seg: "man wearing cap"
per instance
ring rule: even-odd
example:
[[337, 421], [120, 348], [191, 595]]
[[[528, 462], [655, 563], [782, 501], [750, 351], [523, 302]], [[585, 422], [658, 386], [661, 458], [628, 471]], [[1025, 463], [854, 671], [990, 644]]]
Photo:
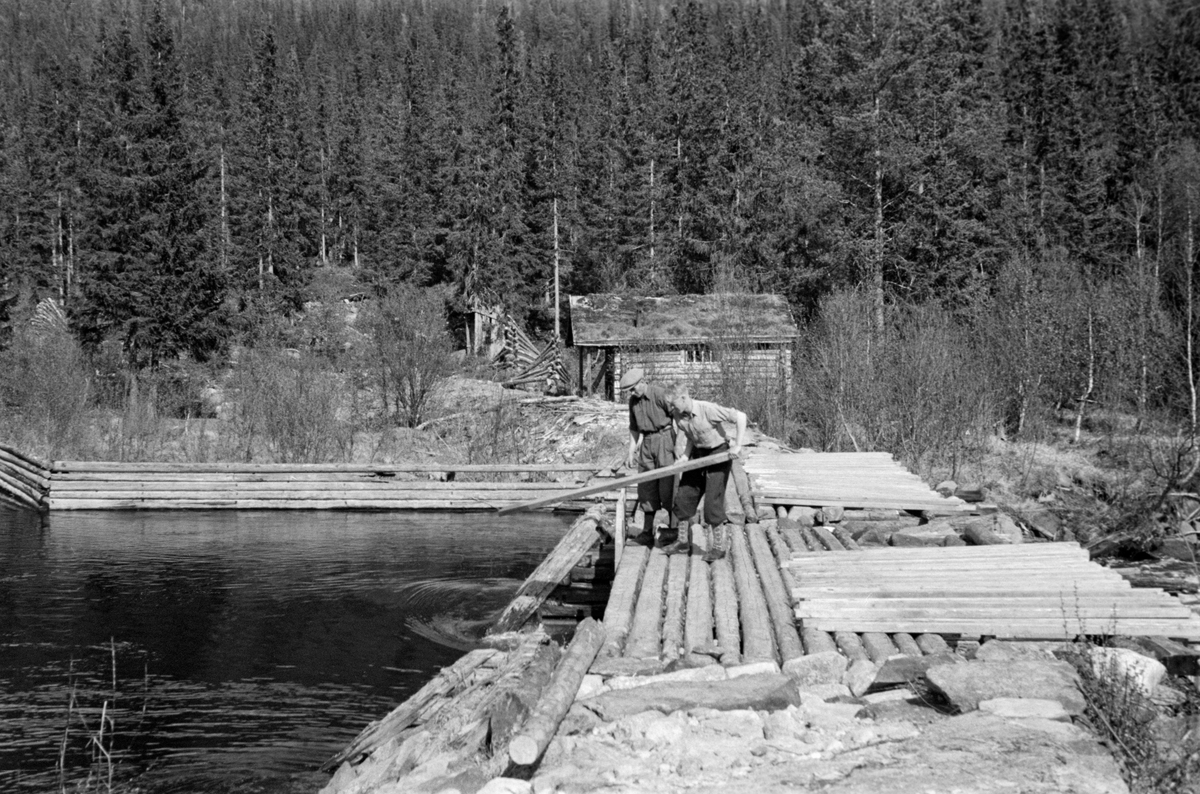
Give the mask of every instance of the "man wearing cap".
[[[632, 469], [636, 463], [639, 472], [645, 472], [671, 465], [675, 459], [676, 440], [669, 399], [665, 388], [646, 381], [642, 367], [633, 367], [622, 376], [619, 386], [622, 391], [629, 390], [629, 422], [630, 442], [626, 464]], [[668, 510], [668, 527], [660, 540], [666, 545], [677, 541], [677, 523], [672, 509], [674, 478], [670, 476], [638, 484], [638, 507], [643, 511], [643, 532], [631, 539], [646, 546], [654, 543], [654, 517], [659, 508]]]
[[[685, 387], [675, 387], [668, 396], [679, 433], [674, 457], [680, 462], [720, 453], [727, 450], [736, 456], [741, 452], [748, 420], [744, 412], [709, 402], [692, 399]], [[708, 549], [704, 556], [705, 561], [711, 562], [723, 557], [727, 546], [728, 517], [725, 508], [725, 496], [732, 465], [731, 461], [682, 473], [674, 504], [675, 518], [686, 525], [693, 517], [702, 496], [704, 500], [703, 520], [708, 538]], [[728, 425], [735, 427], [733, 438], [729, 436]]]

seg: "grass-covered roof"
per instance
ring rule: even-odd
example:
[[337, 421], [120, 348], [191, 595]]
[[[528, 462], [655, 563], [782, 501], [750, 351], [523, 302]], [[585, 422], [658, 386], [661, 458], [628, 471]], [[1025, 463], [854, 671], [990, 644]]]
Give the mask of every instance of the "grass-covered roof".
[[786, 300], [777, 295], [732, 293], [678, 295], [658, 298], [607, 294], [593, 294], [569, 297], [573, 345], [603, 347], [654, 344], [692, 344], [714, 340], [738, 342], [781, 342], [795, 337], [798, 333]]

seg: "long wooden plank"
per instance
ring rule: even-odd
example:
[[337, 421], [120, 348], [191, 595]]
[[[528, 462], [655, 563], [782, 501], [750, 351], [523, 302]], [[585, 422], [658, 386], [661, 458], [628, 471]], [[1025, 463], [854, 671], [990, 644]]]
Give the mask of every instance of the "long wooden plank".
[[54, 499], [203, 499], [225, 499], [244, 498], [266, 500], [274, 499], [333, 498], [362, 499], [432, 499], [443, 498], [463, 500], [471, 499], [498, 500], [505, 503], [518, 504], [542, 491], [511, 491], [504, 489], [478, 489], [467, 487], [439, 490], [413, 490], [402, 488], [362, 488], [296, 489], [227, 487], [218, 489], [162, 490], [149, 489], [143, 490], [124, 489], [120, 490], [70, 491], [53, 490], [50, 495]]
[[491, 631], [502, 632], [517, 630], [530, 618], [546, 598], [578, 562], [581, 557], [597, 543], [603, 529], [601, 508], [593, 508], [577, 520], [554, 549], [522, 584], [513, 599], [498, 618]]
[[1167, 604], [1127, 604], [1116, 602], [1092, 605], [1082, 604], [1058, 605], [1047, 603], [1041, 606], [1008, 604], [963, 606], [939, 605], [931, 607], [894, 607], [880, 608], [836, 606], [817, 601], [799, 603], [794, 610], [796, 616], [803, 618], [829, 617], [850, 620], [865, 618], [882, 620], [962, 618], [1007, 618], [1013, 620], [1029, 618], [1054, 618], [1062, 616], [1078, 619], [1093, 619], [1146, 617], [1188, 619], [1191, 614], [1187, 607]]
[[896, 588], [874, 589], [868, 582], [857, 586], [835, 587], [814, 587], [798, 586], [791, 589], [793, 599], [837, 599], [854, 597], [864, 599], [891, 599], [920, 598], [966, 600], [986, 598], [991, 599], [1004, 596], [1023, 597], [1072, 601], [1076, 597], [1094, 598], [1111, 597], [1127, 597], [1132, 592], [1166, 593], [1162, 590], [1144, 591], [1139, 587], [1136, 592], [1130, 585], [1121, 586], [1117, 583], [1107, 587], [1092, 587], [1082, 591], [1050, 585], [1015, 590], [1007, 585], [996, 585], [985, 587], [949, 589], [935, 583], [925, 588], [913, 587], [904, 589]]
[[927, 619], [898, 621], [882, 620], [849, 620], [833, 618], [803, 619], [804, 626], [827, 631], [841, 630], [855, 632], [881, 631], [886, 632], [904, 631], [917, 633], [984, 635], [1019, 638], [1067, 638], [1082, 634], [1097, 635], [1156, 635], [1200, 641], [1200, 622], [1140, 619], [1109, 621], [1102, 620], [1086, 621], [1046, 619], [1027, 619], [1019, 621], [950, 619], [944, 620]]
[[718, 454], [674, 464], [663, 468], [615, 479], [610, 481], [541, 498], [518, 506], [502, 508], [499, 512], [503, 514], [530, 509], [559, 501], [577, 499], [615, 489], [672, 476], [684, 472], [704, 468], [730, 460], [733, 456], [728, 452], [723, 452]]
[[[1087, 555], [1086, 551], [1076, 543], [1057, 542], [1053, 543], [1034, 543], [980, 546], [922, 547], [889, 547], [885, 549], [865, 549], [855, 559], [888, 561], [902, 559], [922, 559], [949, 560], [961, 558], [973, 559], [1017, 557], [1060, 554], [1066, 556]], [[809, 552], [799, 551], [792, 554], [793, 560], [812, 560], [818, 562], [826, 558], [821, 552]]]

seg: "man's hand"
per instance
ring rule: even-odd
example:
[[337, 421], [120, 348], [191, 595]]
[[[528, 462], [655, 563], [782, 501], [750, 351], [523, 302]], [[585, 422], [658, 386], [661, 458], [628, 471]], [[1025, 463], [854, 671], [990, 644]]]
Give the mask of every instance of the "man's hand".
[[741, 445], [736, 443], [729, 446], [729, 452], [732, 458], [738, 458], [742, 449]]
[[635, 454], [631, 452], [627, 457], [626, 462], [626, 466], [631, 469], [634, 469], [636, 465]]
[[688, 455], [684, 454], [676, 457], [675, 463], [683, 463], [689, 460]]

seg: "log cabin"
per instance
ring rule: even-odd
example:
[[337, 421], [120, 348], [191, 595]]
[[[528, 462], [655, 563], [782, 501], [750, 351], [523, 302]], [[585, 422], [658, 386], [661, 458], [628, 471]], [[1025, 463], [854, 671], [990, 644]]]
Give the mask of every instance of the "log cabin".
[[721, 392], [723, 383], [771, 382], [791, 391], [792, 358], [798, 331], [785, 298], [769, 294], [719, 293], [715, 294], [650, 297], [598, 294], [570, 296], [569, 344], [577, 349], [580, 387], [583, 394], [600, 394], [611, 400], [618, 397], [616, 385], [625, 371], [634, 366], [642, 367], [650, 379], [662, 383], [679, 382], [687, 385], [698, 399], [711, 399]]

